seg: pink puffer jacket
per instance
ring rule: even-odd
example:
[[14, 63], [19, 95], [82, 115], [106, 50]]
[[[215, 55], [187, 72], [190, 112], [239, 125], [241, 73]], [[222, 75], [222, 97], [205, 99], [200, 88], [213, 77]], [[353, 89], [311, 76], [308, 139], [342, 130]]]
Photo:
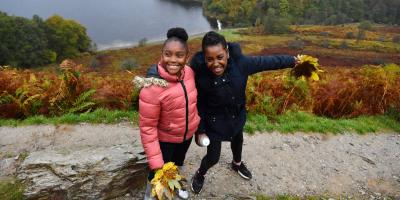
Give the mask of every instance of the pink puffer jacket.
[[162, 167], [164, 163], [160, 148], [159, 141], [173, 143], [181, 143], [186, 140], [191, 138], [196, 130], [200, 121], [196, 104], [197, 102], [197, 91], [195, 85], [194, 73], [190, 67], [186, 66], [182, 69], [182, 75], [180, 79], [167, 73], [167, 72], [160, 64], [152, 66], [149, 70], [145, 79], [136, 77], [135, 82], [138, 87], [145, 87], [140, 91], [139, 100], [139, 123], [141, 139], [147, 158], [149, 165], [151, 169], [157, 169]]

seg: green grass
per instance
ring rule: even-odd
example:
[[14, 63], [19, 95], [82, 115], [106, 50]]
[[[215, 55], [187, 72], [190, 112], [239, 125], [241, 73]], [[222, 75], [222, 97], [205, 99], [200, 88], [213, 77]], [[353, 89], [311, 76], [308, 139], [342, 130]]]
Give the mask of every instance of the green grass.
[[330, 199], [322, 196], [313, 196], [301, 197], [293, 195], [289, 195], [283, 194], [285, 195], [278, 195], [274, 197], [271, 197], [263, 195], [256, 195], [256, 199], [259, 200], [326, 200]]
[[[305, 132], [316, 133], [329, 133], [338, 134], [351, 132], [360, 134], [380, 132], [393, 132], [400, 133], [400, 122], [388, 115], [370, 116], [363, 116], [351, 119], [333, 119], [317, 116], [303, 112], [288, 112], [282, 115], [278, 115], [272, 120], [264, 115], [249, 113], [245, 127], [245, 131], [249, 133], [253, 133], [257, 131], [262, 132], [268, 132], [277, 131], [283, 133]], [[129, 120], [138, 126], [138, 113], [135, 111], [112, 111], [103, 109], [99, 109], [93, 112], [81, 114], [68, 114], [61, 116], [48, 118], [41, 116], [36, 116], [28, 118], [24, 120], [10, 120], [0, 119], [0, 126], [19, 126], [45, 124], [67, 124], [90, 123], [96, 124], [100, 123], [107, 124], [111, 124]]]
[[276, 116], [275, 120], [271, 120], [266, 116], [252, 113], [248, 115], [248, 119], [244, 130], [249, 133], [253, 133], [257, 131], [263, 132], [267, 131], [268, 132], [277, 131], [283, 133], [305, 132], [320, 133], [329, 133], [338, 134], [352, 132], [360, 134], [379, 132], [393, 132], [400, 133], [400, 122], [391, 117], [386, 115], [374, 116], [363, 116], [351, 119], [333, 119], [317, 116], [303, 112], [288, 112], [284, 114]]
[[7, 119], [0, 119], [0, 126], [19, 126], [28, 125], [51, 124], [74, 124], [83, 123], [83, 122], [87, 123], [100, 124], [98, 123], [108, 124], [117, 123], [123, 121], [131, 121], [135, 124], [139, 123], [138, 122], [138, 113], [134, 111], [111, 111], [103, 109], [98, 109], [93, 112], [80, 114], [68, 114], [56, 117], [33, 116], [23, 120]]
[[240, 29], [225, 29], [219, 32], [220, 33], [225, 37], [227, 41], [232, 42], [242, 42], [246, 45], [242, 45], [242, 49], [245, 54], [250, 54], [259, 52], [265, 49], [265, 48], [276, 47], [286, 47], [288, 42], [295, 39], [296, 35], [292, 34], [272, 35], [247, 35], [239, 33]]
[[[320, 195], [304, 196], [302, 197], [297, 195], [281, 194], [283, 195], [279, 195], [272, 197], [264, 195], [255, 195], [256, 200], [320, 200], [339, 199], [343, 200], [348, 199], [360, 199], [363, 197], [348, 197], [340, 195], [335, 197], [330, 196], [326, 195]], [[383, 199], [393, 200], [391, 199], [395, 199], [391, 197], [386, 197]]]
[[382, 42], [378, 41], [364, 40], [357, 41], [356, 39], [345, 39], [339, 38], [323, 37], [311, 35], [309, 36], [302, 36], [302, 38], [310, 42], [314, 45], [319, 46], [321, 45], [322, 41], [326, 40], [329, 41], [330, 48], [339, 49], [341, 44], [344, 40], [346, 41], [349, 49], [359, 51], [379, 52], [386, 53], [399, 53], [400, 51], [400, 44], [397, 44], [390, 41]]
[[5, 200], [22, 200], [23, 198], [23, 194], [24, 188], [23, 184], [18, 181], [12, 180], [6, 180], [4, 181], [0, 181], [0, 199]]

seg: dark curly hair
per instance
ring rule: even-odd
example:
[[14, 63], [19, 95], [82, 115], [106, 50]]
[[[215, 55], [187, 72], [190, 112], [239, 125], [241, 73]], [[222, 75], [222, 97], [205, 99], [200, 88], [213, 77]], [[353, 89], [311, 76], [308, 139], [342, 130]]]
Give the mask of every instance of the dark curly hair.
[[165, 46], [168, 42], [173, 41], [177, 41], [181, 43], [185, 48], [187, 50], [188, 50], [188, 46], [187, 42], [188, 38], [188, 34], [187, 34], [186, 30], [180, 27], [176, 27], [168, 30], [167, 34], [167, 38], [165, 41], [163, 46]]
[[202, 47], [203, 53], [208, 46], [213, 46], [219, 44], [221, 44], [225, 50], [226, 48], [227, 50], [227, 43], [225, 39], [225, 37], [218, 33], [214, 31], [208, 31], [204, 36], [202, 40]]

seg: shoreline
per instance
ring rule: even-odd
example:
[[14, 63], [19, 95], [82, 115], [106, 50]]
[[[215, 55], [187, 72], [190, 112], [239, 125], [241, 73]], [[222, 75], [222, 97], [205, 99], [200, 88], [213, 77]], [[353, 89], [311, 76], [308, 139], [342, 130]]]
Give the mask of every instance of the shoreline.
[[[118, 50], [129, 49], [133, 48], [138, 47], [139, 43], [139, 41], [135, 42], [128, 42], [127, 45], [115, 46], [113, 47], [110, 45], [102, 45], [105, 46], [110, 46], [112, 47], [108, 47], [102, 48], [98, 47], [98, 49], [96, 52], [96, 53], [106, 51]], [[150, 39], [146, 41], [146, 45], [155, 45], [160, 44], [164, 42], [164, 39], [158, 38], [154, 38], [156, 39]], [[209, 32], [207, 31], [198, 33], [190, 34], [189, 36], [189, 40], [201, 37], [206, 33]], [[214, 30], [215, 32], [215, 29], [210, 29], [209, 31], [210, 31]]]

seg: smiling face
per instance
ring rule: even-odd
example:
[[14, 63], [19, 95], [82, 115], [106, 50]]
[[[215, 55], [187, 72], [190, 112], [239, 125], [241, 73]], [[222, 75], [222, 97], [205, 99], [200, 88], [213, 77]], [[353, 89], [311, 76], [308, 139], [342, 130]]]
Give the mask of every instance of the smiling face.
[[205, 48], [205, 61], [209, 70], [213, 72], [216, 76], [221, 76], [224, 72], [226, 68], [228, 62], [229, 54], [222, 44], [217, 44], [215, 45], [209, 46]]
[[172, 41], [167, 42], [164, 47], [162, 52], [161, 59], [162, 66], [164, 67], [169, 74], [174, 75], [180, 76], [181, 69], [185, 66], [187, 60], [188, 54], [188, 52], [184, 45], [180, 42], [175, 40], [170, 40]]

